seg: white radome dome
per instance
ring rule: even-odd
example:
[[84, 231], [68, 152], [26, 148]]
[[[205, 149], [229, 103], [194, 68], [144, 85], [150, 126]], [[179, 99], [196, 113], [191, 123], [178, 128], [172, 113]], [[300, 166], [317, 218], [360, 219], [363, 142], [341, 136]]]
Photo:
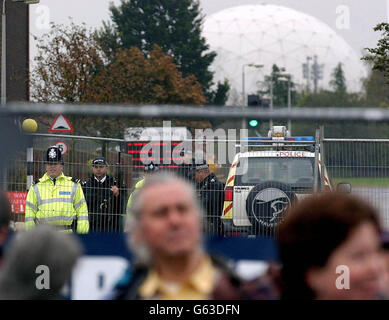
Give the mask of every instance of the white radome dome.
[[[339, 62], [341, 63], [345, 74], [348, 90], [355, 93], [361, 89], [361, 79], [367, 76], [367, 72], [362, 61], [350, 46], [330, 27], [316, 18], [296, 10], [281, 6], [265, 4], [259, 5], [247, 5], [229, 8], [209, 16], [204, 20], [203, 35], [210, 46], [210, 50], [215, 51], [217, 55], [211, 68], [215, 73], [214, 81], [223, 81], [226, 77], [231, 84], [230, 96], [228, 104], [242, 104], [242, 67], [246, 64], [262, 64], [264, 68], [245, 67], [245, 94], [253, 94], [265, 85], [257, 81], [263, 81], [265, 75], [270, 75], [273, 63], [285, 68], [285, 72], [291, 74], [295, 83], [306, 88], [307, 80], [303, 78], [302, 65], [307, 62], [307, 57], [317, 56], [318, 64], [324, 64], [323, 71], [323, 79], [318, 81], [318, 88], [328, 89], [332, 72]], [[313, 81], [311, 80], [311, 89], [313, 89]], [[309, 62], [312, 66], [313, 59]]]

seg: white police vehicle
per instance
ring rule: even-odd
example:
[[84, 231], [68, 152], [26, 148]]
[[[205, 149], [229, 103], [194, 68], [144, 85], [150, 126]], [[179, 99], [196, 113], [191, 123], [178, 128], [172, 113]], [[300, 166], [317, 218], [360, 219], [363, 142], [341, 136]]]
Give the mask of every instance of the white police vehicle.
[[[245, 149], [237, 153], [230, 168], [226, 184], [223, 212], [221, 217], [225, 236], [266, 235], [273, 236], [279, 224], [283, 219], [285, 212], [292, 203], [314, 192], [324, 190], [331, 191], [333, 187], [327, 173], [327, 169], [321, 160], [319, 145], [313, 137], [290, 137], [285, 126], [273, 126], [269, 132], [268, 137], [261, 137], [249, 138], [240, 147]], [[342, 189], [349, 192], [352, 187], [348, 184], [341, 183]]]

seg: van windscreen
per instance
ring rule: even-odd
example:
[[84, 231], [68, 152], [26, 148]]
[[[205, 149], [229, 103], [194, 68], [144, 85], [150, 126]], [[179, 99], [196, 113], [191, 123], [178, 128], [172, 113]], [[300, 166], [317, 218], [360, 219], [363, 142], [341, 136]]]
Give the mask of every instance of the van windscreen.
[[255, 185], [259, 183], [271, 180], [272, 181], [278, 181], [283, 183], [303, 185], [309, 187], [313, 186], [314, 177], [313, 164], [313, 158], [286, 158], [264, 157], [252, 157], [248, 158], [240, 158], [237, 168], [235, 178], [237, 183], [243, 185]]

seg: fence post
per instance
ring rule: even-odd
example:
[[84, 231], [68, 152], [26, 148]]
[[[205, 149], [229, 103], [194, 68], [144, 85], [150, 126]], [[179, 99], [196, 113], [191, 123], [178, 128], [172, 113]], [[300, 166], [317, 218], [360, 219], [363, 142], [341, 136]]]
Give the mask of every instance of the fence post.
[[319, 161], [318, 156], [319, 158], [319, 153], [320, 133], [318, 129], [317, 128], [315, 135], [315, 149], [314, 168], [314, 191], [315, 193], [318, 192], [318, 183], [319, 173], [318, 169], [319, 165]]
[[26, 190], [28, 191], [33, 182], [33, 160], [34, 162], [33, 155], [33, 147], [28, 147], [27, 150], [27, 173], [26, 186]]
[[75, 174], [77, 168], [76, 167], [76, 163], [75, 154], [76, 156], [75, 149], [75, 139], [73, 138], [71, 138], [71, 150], [69, 151], [68, 160], [69, 158], [68, 164], [69, 162], [69, 170], [68, 174], [74, 177], [75, 176], [80, 176], [77, 174]]
[[102, 141], [102, 147], [101, 156], [106, 158], [107, 159], [108, 146], [108, 142], [106, 141]]
[[[320, 178], [321, 190], [323, 190], [324, 186], [324, 174], [325, 170], [324, 168], [326, 161], [325, 163], [325, 158], [324, 141], [323, 143], [324, 135], [324, 126], [322, 125], [320, 125], [320, 133], [319, 131], [320, 138], [320, 142], [319, 146], [320, 150], [320, 160], [321, 158], [320, 174], [321, 180]], [[328, 174], [328, 171], [327, 172]]]

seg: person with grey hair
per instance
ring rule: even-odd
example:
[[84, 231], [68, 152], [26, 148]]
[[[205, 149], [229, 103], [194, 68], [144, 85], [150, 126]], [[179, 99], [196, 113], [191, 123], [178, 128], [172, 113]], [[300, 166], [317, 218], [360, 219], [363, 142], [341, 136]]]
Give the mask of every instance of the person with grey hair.
[[138, 189], [134, 195], [130, 215], [127, 220], [128, 228], [128, 243], [135, 256], [134, 268], [127, 270], [110, 294], [105, 298], [117, 300], [146, 299], [193, 299], [197, 300], [217, 298], [222, 299], [241, 299], [241, 281], [224, 259], [206, 254], [202, 244], [202, 209], [197, 203], [196, 194], [192, 186], [182, 179], [163, 173], [158, 173], [146, 179], [142, 188]]
[[38, 225], [34, 229], [16, 234], [11, 241], [10, 246], [5, 254], [3, 265], [0, 271], [0, 300], [46, 300], [57, 299], [61, 297], [61, 291], [68, 280], [70, 280], [72, 270], [81, 254], [82, 250], [79, 242], [73, 235], [59, 232], [52, 227], [47, 225]]

